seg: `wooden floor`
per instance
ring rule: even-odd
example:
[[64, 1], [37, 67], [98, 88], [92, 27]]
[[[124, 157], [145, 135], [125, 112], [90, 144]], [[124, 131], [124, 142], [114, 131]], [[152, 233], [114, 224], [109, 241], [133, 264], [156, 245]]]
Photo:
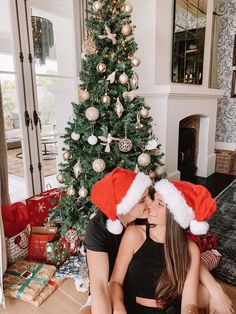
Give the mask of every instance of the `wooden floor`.
[[[0, 308], [0, 314], [31, 314], [35, 313], [44, 314], [50, 314], [54, 313], [59, 314], [78, 314], [81, 307], [85, 302], [87, 298], [87, 293], [81, 293], [76, 290], [73, 279], [67, 279], [47, 300], [38, 307], [36, 307], [26, 302], [7, 297], [6, 300], [6, 309]], [[234, 306], [234, 310], [236, 311], [236, 288], [223, 284], [222, 285], [225, 290], [230, 297], [232, 301]]]

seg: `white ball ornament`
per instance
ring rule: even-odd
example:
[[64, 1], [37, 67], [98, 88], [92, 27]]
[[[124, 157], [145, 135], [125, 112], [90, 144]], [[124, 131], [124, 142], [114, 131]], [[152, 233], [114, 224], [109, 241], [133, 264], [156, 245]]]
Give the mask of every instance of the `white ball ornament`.
[[68, 243], [73, 243], [77, 241], [79, 237], [78, 236], [77, 230], [72, 228], [70, 229], [68, 229], [65, 234], [65, 238]]
[[86, 111], [85, 114], [86, 118], [90, 121], [96, 121], [99, 117], [99, 112], [97, 108], [93, 107], [89, 107]]
[[82, 187], [78, 192], [78, 193], [81, 198], [85, 198], [88, 194], [88, 190], [84, 187]]
[[124, 85], [125, 84], [127, 84], [129, 79], [126, 73], [124, 73], [120, 75], [119, 78], [120, 83]]
[[80, 139], [80, 134], [75, 132], [72, 132], [71, 134], [71, 138], [76, 141]]
[[132, 29], [130, 25], [128, 24], [123, 24], [121, 29], [121, 33], [125, 36], [129, 36], [132, 31]]
[[146, 150], [152, 150], [156, 149], [158, 144], [156, 139], [152, 139], [151, 141], [150, 139], [145, 147]]
[[151, 159], [149, 155], [146, 153], [142, 153], [142, 154], [138, 156], [138, 164], [143, 167], [147, 166], [151, 163]]
[[94, 1], [93, 6], [93, 10], [96, 12], [102, 9], [103, 4], [99, 1]]
[[63, 153], [63, 159], [66, 160], [67, 160], [71, 157], [71, 153], [67, 150], [66, 149]]
[[97, 72], [102, 73], [106, 72], [106, 65], [103, 63], [98, 63], [96, 67]]
[[131, 62], [132, 66], [137, 67], [139, 66], [141, 62], [139, 58], [136, 56], [134, 56], [131, 60]]
[[88, 140], [87, 140], [90, 145], [96, 145], [98, 141], [97, 137], [93, 135], [92, 135], [88, 137]]
[[99, 173], [103, 171], [104, 169], [105, 171], [106, 165], [106, 164], [104, 160], [99, 158], [99, 159], [94, 160], [92, 164], [92, 166], [95, 172]]

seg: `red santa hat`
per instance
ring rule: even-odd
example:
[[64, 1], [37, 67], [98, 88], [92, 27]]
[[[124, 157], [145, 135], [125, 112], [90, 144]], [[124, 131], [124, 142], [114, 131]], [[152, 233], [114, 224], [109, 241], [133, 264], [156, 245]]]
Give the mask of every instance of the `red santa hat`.
[[126, 214], [138, 203], [144, 192], [151, 184], [151, 180], [148, 176], [141, 172], [137, 174], [132, 171], [121, 168], [116, 168], [103, 178], [96, 183], [93, 188], [91, 194], [91, 201], [109, 218], [107, 221], [107, 228], [111, 233], [115, 234], [119, 234], [123, 231], [123, 226], [117, 218], [116, 219], [117, 215]]
[[197, 235], [206, 234], [209, 228], [208, 224], [205, 220], [209, 219], [213, 214], [216, 210], [216, 201], [212, 198], [210, 193], [204, 186], [192, 184], [190, 182], [174, 180], [170, 182], [166, 179], [163, 179], [155, 184], [155, 190], [160, 193], [164, 201], [167, 205], [167, 207], [173, 215], [175, 220], [181, 227], [185, 229], [189, 227], [192, 233]]

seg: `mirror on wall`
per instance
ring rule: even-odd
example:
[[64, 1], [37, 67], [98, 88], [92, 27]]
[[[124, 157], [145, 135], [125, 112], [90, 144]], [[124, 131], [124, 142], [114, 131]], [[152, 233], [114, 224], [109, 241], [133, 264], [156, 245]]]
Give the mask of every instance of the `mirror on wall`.
[[172, 82], [191, 84], [202, 84], [203, 74], [204, 47], [205, 39], [206, 16], [207, 8], [207, 0], [175, 0], [174, 11], [173, 49], [172, 56]]

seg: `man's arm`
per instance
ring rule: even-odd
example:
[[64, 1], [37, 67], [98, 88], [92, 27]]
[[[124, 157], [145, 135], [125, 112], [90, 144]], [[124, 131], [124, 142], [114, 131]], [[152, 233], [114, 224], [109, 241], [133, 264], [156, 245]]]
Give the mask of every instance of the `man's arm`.
[[91, 294], [92, 298], [92, 314], [112, 314], [111, 302], [108, 288], [109, 266], [108, 254], [104, 252], [98, 252], [87, 250], [87, 259], [89, 271], [90, 285]]
[[215, 313], [226, 314], [230, 314], [235, 313], [235, 312], [232, 307], [232, 303], [231, 301], [220, 285], [202, 263], [200, 265], [200, 281], [204, 287], [208, 290], [210, 296], [209, 305], [209, 313], [211, 314]]

